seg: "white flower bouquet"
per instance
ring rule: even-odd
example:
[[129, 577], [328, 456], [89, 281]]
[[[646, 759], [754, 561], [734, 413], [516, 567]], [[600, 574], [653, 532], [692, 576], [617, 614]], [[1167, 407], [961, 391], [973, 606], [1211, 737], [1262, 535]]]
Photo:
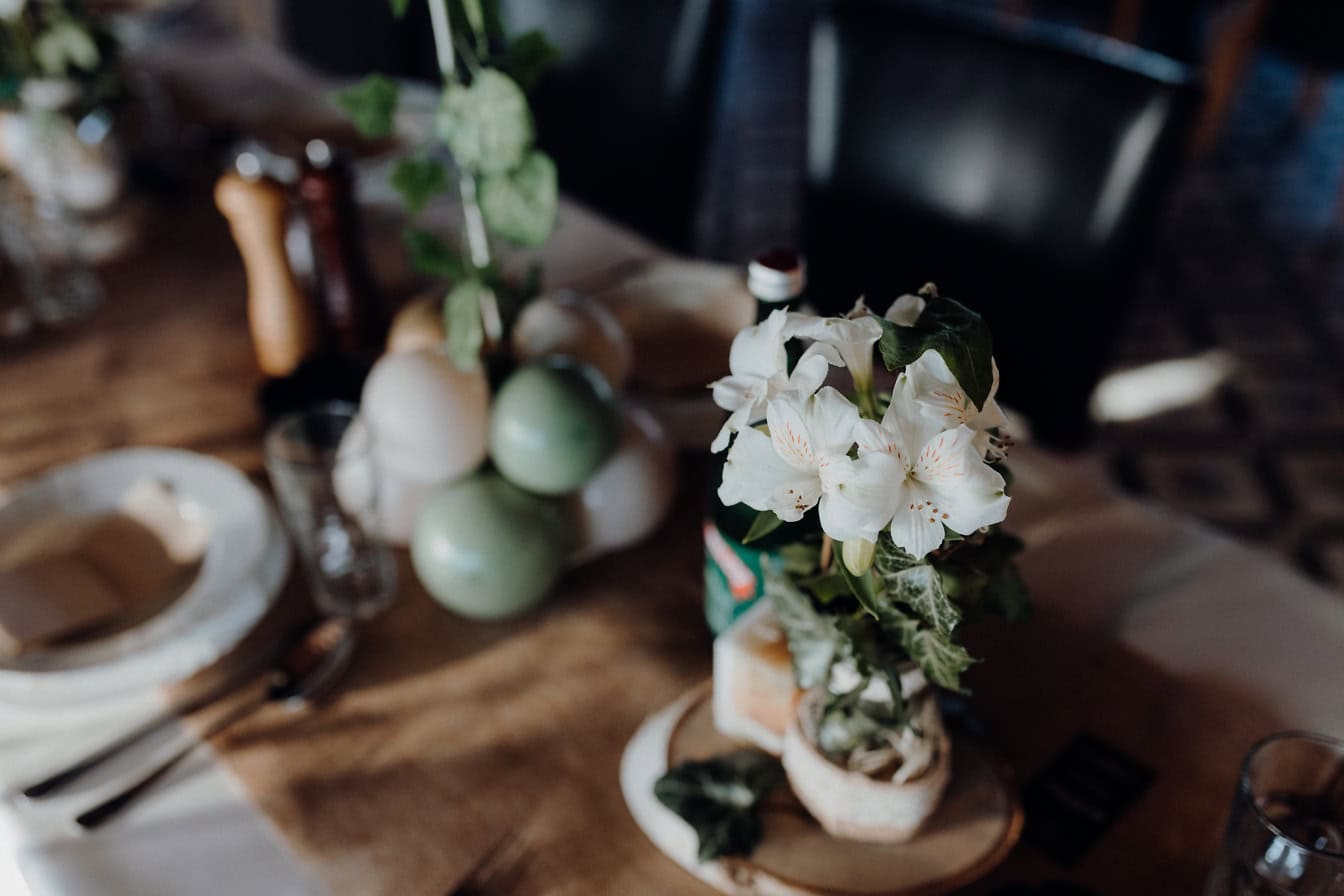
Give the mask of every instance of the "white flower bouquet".
[[[730, 413], [712, 448], [728, 453], [717, 495], [725, 505], [743, 503], [759, 512], [748, 540], [791, 526], [798, 532], [767, 569], [765, 593], [788, 639], [796, 684], [807, 693], [784, 745], [784, 766], [797, 795], [832, 834], [891, 841], [910, 837], [936, 805], [948, 778], [950, 750], [932, 684], [949, 691], [962, 691], [961, 675], [974, 661], [957, 639], [962, 624], [986, 614], [1021, 620], [1031, 607], [1012, 558], [1022, 544], [999, 529], [1009, 509], [1006, 419], [996, 400], [999, 379], [985, 320], [929, 285], [915, 295], [902, 296], [880, 317], [860, 301], [846, 317], [824, 318], [781, 310], [737, 335], [730, 354], [731, 375], [712, 384], [714, 401]], [[880, 391], [874, 372], [875, 350], [896, 379]], [[848, 373], [848, 393], [824, 382], [842, 366]], [[875, 806], [873, 818], [853, 818], [859, 805]], [[900, 798], [869, 785], [906, 787]], [[846, 774], [858, 782], [852, 791], [835, 785]], [[803, 349], [790, 368], [789, 340]]]

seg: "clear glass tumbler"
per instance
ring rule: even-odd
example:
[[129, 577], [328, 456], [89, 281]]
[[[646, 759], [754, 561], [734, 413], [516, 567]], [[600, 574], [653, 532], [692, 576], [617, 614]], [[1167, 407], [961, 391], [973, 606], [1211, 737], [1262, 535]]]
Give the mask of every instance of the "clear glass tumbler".
[[1222, 850], [1208, 883], [1206, 896], [1344, 896], [1344, 741], [1309, 733], [1289, 732], [1270, 736], [1251, 749], [1243, 763]]
[[[265, 435], [265, 461], [287, 527], [296, 543], [317, 608], [325, 613], [366, 620], [388, 608], [396, 598], [396, 571], [394, 558], [373, 527], [379, 492], [371, 430], [359, 423], [354, 405], [333, 401], [293, 413], [277, 421]], [[353, 469], [360, 470], [360, 488], [337, 488], [342, 475]]]

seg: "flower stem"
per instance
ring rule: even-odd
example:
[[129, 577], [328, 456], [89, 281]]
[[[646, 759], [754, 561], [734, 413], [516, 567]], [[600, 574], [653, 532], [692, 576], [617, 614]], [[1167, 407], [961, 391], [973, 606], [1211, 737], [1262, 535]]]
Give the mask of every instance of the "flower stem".
[[428, 0], [429, 9], [438, 64], [445, 82], [451, 83], [456, 81], [456, 71], [452, 33], [446, 4], [446, 0]]

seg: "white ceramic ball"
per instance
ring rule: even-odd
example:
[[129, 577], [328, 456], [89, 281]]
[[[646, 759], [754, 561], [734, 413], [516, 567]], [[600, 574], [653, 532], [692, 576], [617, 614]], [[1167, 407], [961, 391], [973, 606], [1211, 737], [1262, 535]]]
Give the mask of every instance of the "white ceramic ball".
[[365, 528], [391, 544], [405, 546], [410, 543], [421, 508], [438, 483], [423, 481], [410, 476], [375, 452], [371, 454], [362, 444], [364, 423], [358, 417], [346, 432], [338, 449], [338, 459], [333, 475], [333, 483], [338, 501], [344, 510], [357, 518]]
[[571, 517], [574, 521], [578, 543], [572, 562], [577, 564], [632, 545], [648, 536], [655, 530], [670, 508], [676, 491], [676, 466], [674, 452], [662, 427], [649, 411], [627, 401], [623, 405], [623, 425], [621, 438], [615, 453], [569, 501]]
[[521, 363], [551, 355], [563, 355], [583, 362], [600, 372], [614, 390], [621, 390], [629, 378], [633, 361], [633, 349], [630, 339], [617, 318], [606, 306], [595, 300], [571, 291], [564, 291], [539, 298], [525, 308], [515, 324], [512, 336], [513, 353]]
[[438, 484], [465, 475], [479, 465], [486, 455], [489, 411], [489, 390], [482, 368], [462, 372], [439, 350], [427, 349], [411, 352], [386, 354], [373, 366], [362, 393], [361, 415], [373, 434], [379, 456], [410, 479]]

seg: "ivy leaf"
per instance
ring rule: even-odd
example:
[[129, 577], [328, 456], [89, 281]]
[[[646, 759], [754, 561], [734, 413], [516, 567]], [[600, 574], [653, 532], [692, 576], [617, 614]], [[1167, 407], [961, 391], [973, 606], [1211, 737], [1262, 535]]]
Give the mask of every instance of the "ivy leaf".
[[491, 289], [479, 279], [471, 279], [460, 283], [447, 294], [444, 303], [445, 330], [447, 335], [446, 350], [449, 358], [460, 370], [472, 370], [479, 364], [484, 335], [481, 307]]
[[993, 344], [990, 329], [982, 317], [954, 300], [935, 294], [927, 295], [925, 309], [913, 326], [904, 327], [878, 317], [884, 331], [878, 343], [884, 362], [890, 371], [906, 366], [930, 349], [938, 351], [975, 407], [982, 408], [990, 393], [993, 378], [992, 365]]
[[945, 594], [940, 576], [931, 564], [923, 563], [886, 574], [880, 569], [878, 575], [884, 586], [884, 598], [904, 604], [910, 607], [920, 619], [944, 636], [950, 636], [962, 618], [961, 610]]
[[759, 511], [741, 542], [747, 544], [762, 538], [778, 529], [784, 521], [771, 511]]
[[357, 131], [366, 138], [375, 139], [387, 138], [393, 134], [393, 119], [399, 95], [399, 86], [396, 81], [379, 74], [371, 74], [355, 85], [337, 91], [331, 96], [336, 105], [350, 117]]
[[403, 19], [409, 7], [410, 0], [389, 0], [389, 4], [391, 8], [393, 15], [396, 19]]
[[468, 268], [462, 258], [435, 235], [423, 230], [412, 228], [405, 231], [404, 238], [413, 269], [422, 274], [452, 282], [461, 281], [467, 277]]
[[700, 861], [707, 862], [726, 856], [749, 856], [760, 842], [764, 830], [756, 807], [783, 779], [783, 770], [776, 759], [758, 751], [743, 750], [703, 761], [685, 762], [667, 771], [654, 785], [655, 796], [665, 806], [691, 825], [698, 837], [698, 854]]
[[533, 141], [533, 125], [525, 94], [515, 81], [498, 69], [486, 68], [478, 72], [470, 85], [452, 84], [445, 89], [436, 118], [436, 134], [447, 145], [459, 167], [481, 175], [503, 174], [519, 166]]
[[531, 30], [512, 37], [500, 63], [500, 67], [511, 75], [526, 92], [531, 92], [540, 76], [546, 69], [559, 59], [560, 53], [547, 39], [541, 30]]
[[818, 612], [809, 596], [789, 578], [768, 565], [765, 569], [764, 590], [786, 635], [792, 660], [795, 679], [800, 687], [805, 689], [824, 683], [829, 676], [830, 667], [837, 650], [837, 632], [829, 618]]
[[517, 167], [507, 172], [485, 176], [480, 183], [480, 206], [487, 228], [496, 236], [529, 248], [541, 247], [554, 228], [558, 205], [556, 166], [549, 157], [540, 151], [531, 151]]
[[397, 161], [388, 180], [412, 214], [419, 214], [430, 200], [446, 191], [451, 183], [447, 169], [438, 159], [422, 158], [403, 158]]
[[922, 628], [915, 624], [905, 624], [900, 629], [902, 644], [911, 657], [920, 667], [929, 680], [949, 690], [962, 691], [959, 676], [975, 662], [963, 647], [935, 630]]

